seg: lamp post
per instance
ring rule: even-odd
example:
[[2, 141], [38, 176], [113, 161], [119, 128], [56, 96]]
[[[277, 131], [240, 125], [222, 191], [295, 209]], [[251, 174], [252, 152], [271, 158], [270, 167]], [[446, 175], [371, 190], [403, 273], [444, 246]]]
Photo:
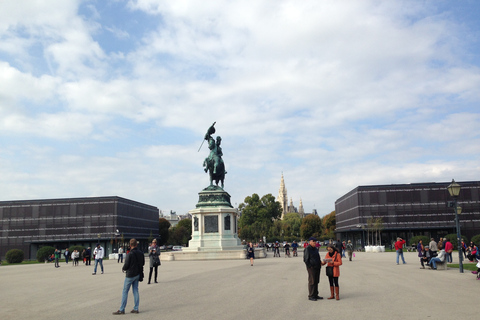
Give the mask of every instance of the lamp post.
[[458, 207], [458, 203], [457, 200], [460, 192], [461, 186], [454, 181], [454, 179], [452, 179], [452, 183], [447, 187], [448, 193], [449, 191], [450, 196], [454, 198], [454, 202], [449, 202], [449, 207], [453, 206], [455, 213], [456, 228], [457, 236], [457, 247], [459, 255], [459, 272], [462, 273], [464, 272], [463, 267], [463, 263], [461, 247], [461, 237], [459, 221], [459, 215], [461, 212], [461, 207]]

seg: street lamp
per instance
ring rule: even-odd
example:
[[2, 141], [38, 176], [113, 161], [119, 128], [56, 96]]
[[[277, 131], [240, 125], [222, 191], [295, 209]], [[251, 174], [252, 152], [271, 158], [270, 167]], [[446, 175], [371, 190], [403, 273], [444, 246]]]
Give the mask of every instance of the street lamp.
[[453, 207], [455, 212], [455, 216], [457, 236], [457, 246], [459, 254], [459, 272], [462, 273], [464, 272], [463, 268], [463, 264], [461, 246], [461, 237], [459, 221], [459, 215], [461, 212], [461, 207], [458, 206], [457, 200], [460, 192], [461, 186], [454, 181], [454, 179], [452, 179], [452, 183], [447, 187], [448, 193], [449, 191], [450, 196], [454, 198], [454, 202], [449, 202], [449, 207]]

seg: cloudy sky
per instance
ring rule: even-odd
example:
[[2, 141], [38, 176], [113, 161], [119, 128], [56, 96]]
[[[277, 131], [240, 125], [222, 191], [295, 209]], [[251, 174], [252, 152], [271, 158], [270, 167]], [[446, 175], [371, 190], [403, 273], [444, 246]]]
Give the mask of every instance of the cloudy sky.
[[216, 120], [216, 134], [221, 136], [227, 174], [225, 185], [234, 205], [253, 193], [278, 195], [282, 171], [290, 198], [297, 207], [301, 197], [306, 213], [316, 209], [322, 216], [334, 210], [335, 200], [359, 185], [479, 180], [480, 166], [480, 1], [315, 1], [204, 1], [2, 0], [0, 6], [0, 200], [15, 200], [116, 195], [182, 214], [194, 208], [200, 191], [210, 183], [201, 163], [208, 154], [207, 145], [198, 151], [206, 130]]

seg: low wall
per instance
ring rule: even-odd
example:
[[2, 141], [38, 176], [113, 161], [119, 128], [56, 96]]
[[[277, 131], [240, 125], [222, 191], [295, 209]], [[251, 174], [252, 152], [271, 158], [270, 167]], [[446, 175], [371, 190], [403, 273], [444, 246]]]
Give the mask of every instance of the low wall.
[[365, 246], [365, 252], [385, 252], [385, 246]]

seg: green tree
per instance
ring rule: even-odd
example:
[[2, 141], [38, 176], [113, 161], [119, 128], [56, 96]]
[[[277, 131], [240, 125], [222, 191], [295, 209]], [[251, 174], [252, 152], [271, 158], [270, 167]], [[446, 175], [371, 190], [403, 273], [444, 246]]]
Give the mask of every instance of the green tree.
[[55, 249], [55, 248], [50, 246], [46, 246], [41, 248], [37, 251], [37, 253], [36, 257], [38, 262], [44, 262], [50, 256], [54, 253]]
[[317, 215], [313, 214], [310, 214], [303, 218], [302, 224], [300, 228], [301, 232], [301, 235], [303, 239], [307, 239], [312, 236], [318, 238], [322, 235], [322, 220]]
[[274, 221], [280, 218], [282, 211], [280, 203], [274, 199], [276, 198], [270, 194], [264, 195], [261, 199], [259, 195], [254, 193], [252, 196], [247, 196], [244, 201], [245, 202], [239, 205], [241, 216], [239, 220], [239, 234], [240, 238], [249, 241], [257, 241], [263, 237], [271, 235], [271, 229], [274, 225]]
[[184, 220], [180, 220], [176, 226], [171, 228], [169, 232], [169, 243], [173, 245], [188, 245], [188, 241], [191, 239], [192, 231], [192, 220], [190, 219], [182, 219]]
[[300, 235], [300, 230], [302, 222], [302, 218], [296, 213], [287, 213], [284, 217], [283, 222], [284, 226], [283, 227], [285, 238], [288, 241], [298, 240], [298, 238]]
[[168, 242], [169, 236], [169, 229], [171, 226], [170, 222], [167, 219], [163, 218], [159, 218], [159, 235], [158, 244], [160, 245], [164, 245]]
[[336, 229], [336, 220], [335, 211], [332, 211], [332, 212], [324, 216], [322, 220], [322, 224], [324, 228], [323, 237], [325, 239], [332, 239], [336, 238], [334, 233]]

